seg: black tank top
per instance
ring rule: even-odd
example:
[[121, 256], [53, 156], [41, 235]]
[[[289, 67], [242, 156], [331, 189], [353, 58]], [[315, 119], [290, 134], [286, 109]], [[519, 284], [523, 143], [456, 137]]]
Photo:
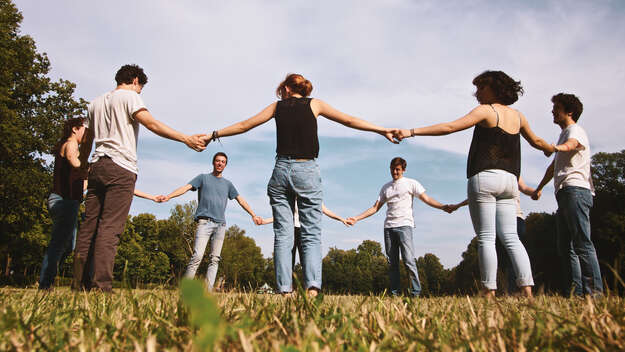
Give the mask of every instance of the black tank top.
[[53, 177], [53, 184], [52, 193], [55, 193], [67, 200], [75, 200], [82, 201], [83, 191], [83, 180], [79, 178], [72, 181], [71, 182], [74, 171], [74, 169], [66, 158], [61, 156], [59, 151], [55, 156], [55, 161]]
[[276, 151], [278, 155], [304, 159], [313, 159], [318, 157], [319, 149], [317, 130], [317, 119], [311, 109], [310, 104], [312, 98], [300, 98], [292, 97], [277, 102], [275, 113], [277, 143], [277, 147]]
[[510, 134], [505, 131], [498, 126], [499, 119], [499, 115], [492, 105], [491, 105], [497, 116], [497, 125], [491, 128], [487, 128], [475, 125], [467, 163], [467, 179], [482, 171], [490, 169], [498, 169], [507, 171], [513, 174], [518, 178], [520, 174], [520, 133]]

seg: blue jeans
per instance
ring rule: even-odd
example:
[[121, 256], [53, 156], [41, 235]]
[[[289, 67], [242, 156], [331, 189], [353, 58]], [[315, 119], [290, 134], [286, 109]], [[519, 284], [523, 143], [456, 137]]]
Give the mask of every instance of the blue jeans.
[[520, 242], [517, 232], [517, 210], [514, 197], [518, 192], [518, 181], [515, 175], [502, 170], [491, 169], [483, 171], [469, 178], [468, 183], [468, 190], [469, 208], [474, 229], [478, 239], [478, 251], [481, 280], [484, 287], [489, 290], [495, 290], [497, 286], [497, 258], [495, 246], [496, 235], [500, 239], [512, 262], [518, 287], [534, 285], [529, 258], [524, 246]]
[[412, 227], [408, 226], [400, 226], [402, 227], [385, 228], [384, 233], [385, 249], [388, 261], [390, 265], [389, 273], [391, 288], [391, 294], [395, 296], [400, 294], [400, 278], [399, 255], [400, 249], [402, 258], [408, 270], [411, 283], [411, 294], [416, 297], [420, 295], [421, 289], [415, 257], [413, 250], [413, 240]]
[[557, 242], [558, 252], [561, 257], [564, 281], [562, 289], [563, 294], [568, 296], [573, 288], [575, 295], [590, 294], [599, 294], [603, 292], [602, 280], [595, 248], [591, 240], [590, 211], [593, 205], [593, 198], [590, 189], [578, 187], [564, 187], [556, 193], [558, 208], [556, 215], [557, 227]]
[[53, 283], [58, 270], [58, 265], [73, 248], [75, 241], [77, 226], [77, 217], [79, 206], [79, 201], [75, 200], [63, 199], [59, 194], [51, 193], [48, 199], [48, 211], [53, 223], [51, 237], [47, 250], [44, 256], [39, 282], [39, 289], [49, 289]]
[[194, 250], [188, 265], [184, 277], [193, 279], [202, 260], [207, 245], [210, 240], [209, 263], [205, 281], [208, 289], [212, 291], [215, 281], [219, 262], [221, 258], [220, 256], [225, 236], [226, 228], [225, 223], [219, 223], [204, 219], [199, 219], [195, 237]]
[[267, 193], [270, 199], [274, 221], [273, 225], [275, 237], [274, 244], [274, 261], [277, 287], [278, 291], [284, 293], [292, 291], [292, 268], [291, 264], [294, 239], [293, 212], [295, 201], [297, 202], [301, 227], [301, 240], [300, 255], [306, 288], [321, 288], [322, 275], [321, 237], [322, 195], [321, 178], [319, 168], [315, 160], [301, 161], [278, 156], [276, 162], [271, 179], [268, 184]]

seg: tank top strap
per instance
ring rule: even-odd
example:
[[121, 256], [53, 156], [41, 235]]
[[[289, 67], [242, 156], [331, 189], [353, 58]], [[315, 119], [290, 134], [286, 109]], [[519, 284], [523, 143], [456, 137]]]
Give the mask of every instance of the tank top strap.
[[497, 120], [496, 127], [498, 127], [499, 117], [498, 113], [492, 104], [489, 104], [489, 105], [493, 110], [496, 114]]

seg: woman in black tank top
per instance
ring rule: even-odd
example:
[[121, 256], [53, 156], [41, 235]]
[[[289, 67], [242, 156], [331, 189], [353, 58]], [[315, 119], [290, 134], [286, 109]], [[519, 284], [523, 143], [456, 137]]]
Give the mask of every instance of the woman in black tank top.
[[514, 103], [523, 92], [520, 82], [515, 81], [502, 71], [487, 71], [474, 78], [473, 83], [477, 89], [475, 95], [480, 105], [464, 116], [454, 121], [434, 125], [426, 127], [401, 130], [396, 133], [396, 137], [400, 139], [417, 136], [430, 136], [445, 135], [474, 127], [474, 131], [467, 164], [468, 191], [469, 207], [472, 220], [478, 239], [478, 251], [482, 281], [487, 296], [494, 296], [496, 287], [497, 258], [495, 248], [495, 236], [500, 238], [512, 260], [513, 266], [517, 275], [517, 284], [525, 295], [530, 296], [533, 280], [528, 256], [516, 233], [516, 207], [514, 198], [518, 191], [518, 178], [520, 174], [520, 134], [535, 148], [542, 150], [547, 157], [554, 151], [552, 146], [534, 134], [524, 116], [508, 106]]
[[54, 281], [59, 263], [63, 262], [64, 257], [72, 250], [72, 245], [76, 233], [79, 204], [82, 200], [85, 172], [79, 169], [81, 165], [78, 146], [82, 142], [85, 131], [84, 118], [72, 118], [65, 122], [63, 137], [59, 141], [54, 149], [55, 160], [52, 189], [48, 201], [48, 211], [53, 223], [50, 241], [43, 260], [39, 283], [39, 289], [50, 289]]
[[301, 254], [305, 285], [310, 295], [316, 296], [321, 287], [321, 228], [322, 200], [321, 179], [318, 167], [315, 160], [318, 156], [319, 148], [317, 129], [317, 117], [322, 116], [351, 128], [378, 133], [394, 143], [393, 130], [383, 128], [339, 111], [321, 100], [308, 97], [312, 90], [312, 84], [299, 74], [289, 74], [277, 89], [276, 93], [280, 100], [271, 104], [253, 117], [212, 133], [209, 142], [217, 138], [241, 134], [274, 118], [276, 125], [276, 162], [273, 173], [268, 185], [268, 192], [274, 220], [274, 260], [278, 290], [286, 295], [292, 291], [292, 283], [291, 250], [293, 246], [293, 208], [296, 200], [299, 211], [301, 230]]

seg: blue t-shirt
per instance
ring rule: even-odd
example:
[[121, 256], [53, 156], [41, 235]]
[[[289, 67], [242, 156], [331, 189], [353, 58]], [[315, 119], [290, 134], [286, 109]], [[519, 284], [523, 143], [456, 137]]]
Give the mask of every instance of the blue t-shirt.
[[209, 218], [218, 223], [225, 223], [225, 210], [228, 200], [236, 198], [239, 194], [233, 184], [228, 180], [222, 177], [216, 177], [212, 174], [201, 174], [197, 176], [189, 182], [193, 191], [198, 190], [198, 205], [195, 216], [196, 220], [200, 216]]

